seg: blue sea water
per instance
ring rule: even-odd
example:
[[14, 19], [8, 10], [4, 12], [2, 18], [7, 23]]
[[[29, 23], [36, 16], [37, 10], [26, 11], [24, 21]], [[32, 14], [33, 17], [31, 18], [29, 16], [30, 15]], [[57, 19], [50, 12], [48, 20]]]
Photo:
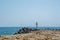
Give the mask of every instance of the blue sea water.
[[19, 27], [0, 27], [0, 35], [8, 35], [13, 34], [19, 30], [21, 28]]
[[[0, 27], [0, 35], [8, 35], [13, 34], [18, 31], [18, 30], [22, 28], [23, 27]], [[55, 29], [60, 30], [60, 27], [38, 27], [38, 29], [43, 30], [45, 29], [50, 30], [48, 29], [53, 30], [51, 29], [57, 30]], [[29, 27], [33, 29], [36, 27]]]

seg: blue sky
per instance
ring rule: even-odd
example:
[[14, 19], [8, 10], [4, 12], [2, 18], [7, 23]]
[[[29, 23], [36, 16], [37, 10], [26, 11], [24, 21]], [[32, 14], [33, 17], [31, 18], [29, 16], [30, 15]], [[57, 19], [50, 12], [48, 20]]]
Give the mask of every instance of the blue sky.
[[35, 25], [36, 20], [39, 24], [39, 26], [46, 26], [51, 25], [51, 26], [55, 25], [56, 26], [60, 26], [60, 0], [0, 0], [0, 27], [5, 26], [5, 27], [8, 26], [6, 27], [13, 26], [35, 26]]

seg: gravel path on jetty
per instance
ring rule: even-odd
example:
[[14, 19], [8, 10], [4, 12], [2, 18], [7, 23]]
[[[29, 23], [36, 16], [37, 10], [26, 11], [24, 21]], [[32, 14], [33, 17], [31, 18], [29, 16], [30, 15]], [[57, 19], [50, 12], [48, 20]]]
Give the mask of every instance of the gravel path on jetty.
[[38, 31], [33, 31], [30, 33], [22, 34], [10, 35], [2, 35], [0, 36], [0, 40], [60, 40], [60, 31], [56, 31], [55, 29], [55, 31], [51, 30], [42, 30]]

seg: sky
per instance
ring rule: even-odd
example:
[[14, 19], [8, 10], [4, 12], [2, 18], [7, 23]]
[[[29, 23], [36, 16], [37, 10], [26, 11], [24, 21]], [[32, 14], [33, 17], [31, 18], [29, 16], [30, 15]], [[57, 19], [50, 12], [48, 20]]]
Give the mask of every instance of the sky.
[[0, 27], [10, 27], [23, 26], [35, 26], [35, 22], [37, 21], [38, 22], [38, 26], [60, 26], [60, 0], [0, 0]]

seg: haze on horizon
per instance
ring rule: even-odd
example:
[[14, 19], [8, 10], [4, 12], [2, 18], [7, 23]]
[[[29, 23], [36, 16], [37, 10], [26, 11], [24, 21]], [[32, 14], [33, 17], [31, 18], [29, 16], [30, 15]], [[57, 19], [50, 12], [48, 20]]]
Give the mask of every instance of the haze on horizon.
[[55, 25], [53, 26], [60, 26], [60, 0], [0, 0], [0, 27], [5, 27], [3, 26], [7, 27], [6, 26], [8, 27], [13, 26], [35, 26], [35, 22], [37, 21], [39, 25], [40, 26], [44, 25], [47, 26], [51, 25], [51, 26]]

